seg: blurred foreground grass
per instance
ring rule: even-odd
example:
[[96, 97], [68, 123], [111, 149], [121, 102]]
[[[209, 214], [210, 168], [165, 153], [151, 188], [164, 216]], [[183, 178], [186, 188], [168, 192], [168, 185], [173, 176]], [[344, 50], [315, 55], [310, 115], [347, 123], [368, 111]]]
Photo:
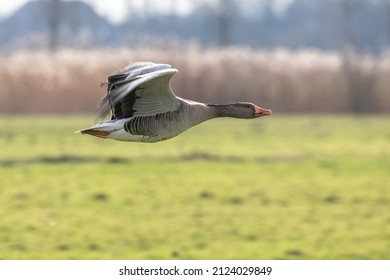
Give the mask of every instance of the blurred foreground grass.
[[362, 117], [309, 115], [311, 116], [273, 116], [258, 120], [214, 120], [197, 127], [174, 139], [156, 144], [124, 143], [73, 134], [72, 132], [91, 124], [94, 117], [0, 117], [0, 146], [0, 259], [339, 259], [390, 259], [390, 118], [385, 116], [366, 116]]

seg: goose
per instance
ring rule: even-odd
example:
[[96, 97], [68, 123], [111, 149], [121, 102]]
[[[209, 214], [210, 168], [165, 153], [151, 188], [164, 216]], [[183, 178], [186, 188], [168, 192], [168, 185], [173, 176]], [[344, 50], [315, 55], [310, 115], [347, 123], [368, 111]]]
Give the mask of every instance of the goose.
[[272, 110], [261, 108], [249, 102], [241, 102], [223, 105], [207, 104], [181, 98], [176, 96], [171, 89], [170, 82], [172, 76], [179, 71], [168, 64], [158, 64], [151, 62], [139, 62], [128, 66], [111, 74], [102, 85], [107, 85], [107, 93], [100, 105], [99, 118], [103, 119], [111, 113], [110, 120], [102, 122], [77, 132], [102, 138], [123, 141], [152, 143], [173, 138], [190, 128], [203, 122], [214, 118], [225, 117], [249, 119], [270, 115]]

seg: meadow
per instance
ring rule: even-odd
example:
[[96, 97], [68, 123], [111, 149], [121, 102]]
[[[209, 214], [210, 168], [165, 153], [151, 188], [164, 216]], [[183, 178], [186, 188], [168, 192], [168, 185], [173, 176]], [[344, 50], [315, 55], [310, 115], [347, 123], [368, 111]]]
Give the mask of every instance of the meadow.
[[361, 116], [325, 114], [297, 115], [274, 114], [270, 117], [253, 120], [213, 120], [192, 129], [175, 139], [154, 144], [116, 142], [72, 133], [78, 129], [89, 126], [94, 120], [93, 115], [61, 116], [0, 116], [0, 259], [390, 259], [390, 116], [365, 115]]

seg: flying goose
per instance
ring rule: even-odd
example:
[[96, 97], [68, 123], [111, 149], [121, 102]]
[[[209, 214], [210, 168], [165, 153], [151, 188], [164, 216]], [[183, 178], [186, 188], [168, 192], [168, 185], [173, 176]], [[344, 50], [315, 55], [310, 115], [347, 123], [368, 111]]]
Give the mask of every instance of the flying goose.
[[140, 62], [129, 66], [110, 75], [102, 85], [107, 85], [107, 95], [103, 98], [100, 108], [100, 118], [105, 118], [111, 111], [111, 119], [79, 131], [83, 134], [89, 134], [97, 137], [106, 138], [122, 141], [141, 142], [151, 143], [165, 140], [175, 137], [190, 128], [207, 120], [219, 117], [225, 117], [249, 119], [270, 115], [271, 110], [261, 108], [251, 103], [242, 102], [224, 105], [218, 105], [206, 104], [177, 97], [172, 91], [170, 85], [170, 79], [178, 71], [167, 64], [157, 64], [150, 62]]

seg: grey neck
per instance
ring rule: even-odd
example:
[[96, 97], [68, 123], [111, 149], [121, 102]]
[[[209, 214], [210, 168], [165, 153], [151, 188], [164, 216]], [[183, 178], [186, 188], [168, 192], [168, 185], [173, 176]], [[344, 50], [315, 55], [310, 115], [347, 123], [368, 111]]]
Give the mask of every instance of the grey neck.
[[214, 117], [229, 117], [231, 116], [230, 111], [230, 105], [221, 105], [207, 104], [207, 107], [211, 109], [212, 112]]

